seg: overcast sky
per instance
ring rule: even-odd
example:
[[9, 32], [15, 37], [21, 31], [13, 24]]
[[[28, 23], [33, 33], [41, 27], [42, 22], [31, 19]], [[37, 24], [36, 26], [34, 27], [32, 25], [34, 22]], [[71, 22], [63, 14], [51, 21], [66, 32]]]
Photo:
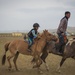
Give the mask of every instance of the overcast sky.
[[23, 30], [30, 30], [35, 22], [39, 23], [40, 25], [40, 29], [38, 30], [49, 29], [54, 29], [58, 27], [60, 20], [64, 15], [65, 10], [66, 11], [70, 11], [71, 13], [71, 18], [69, 20], [68, 25], [74, 27], [75, 25], [75, 0], [0, 0], [0, 31], [16, 30], [18, 31]]

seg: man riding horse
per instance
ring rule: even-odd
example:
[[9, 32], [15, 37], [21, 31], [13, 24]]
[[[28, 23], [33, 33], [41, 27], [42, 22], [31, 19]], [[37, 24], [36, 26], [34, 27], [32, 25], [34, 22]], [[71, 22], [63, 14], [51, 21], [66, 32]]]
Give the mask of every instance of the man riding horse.
[[70, 17], [70, 13], [71, 12], [67, 11], [66, 10], [65, 15], [61, 20], [58, 28], [57, 31], [58, 36], [59, 40], [59, 49], [58, 49], [60, 53], [64, 53], [63, 52], [62, 48], [65, 44], [66, 30], [68, 25], [68, 20]]

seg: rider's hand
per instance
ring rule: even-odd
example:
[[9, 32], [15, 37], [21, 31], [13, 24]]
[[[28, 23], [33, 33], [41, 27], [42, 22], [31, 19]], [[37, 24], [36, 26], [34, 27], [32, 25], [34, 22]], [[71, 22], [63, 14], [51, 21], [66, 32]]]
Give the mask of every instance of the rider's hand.
[[62, 33], [63, 37], [65, 34], [66, 33]]

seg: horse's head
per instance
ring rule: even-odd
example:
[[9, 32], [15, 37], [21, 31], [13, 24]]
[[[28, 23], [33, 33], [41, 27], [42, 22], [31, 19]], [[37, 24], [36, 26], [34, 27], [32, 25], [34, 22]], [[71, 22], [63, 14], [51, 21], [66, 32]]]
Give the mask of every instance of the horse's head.
[[42, 37], [46, 39], [48, 41], [52, 40], [51, 39], [51, 35], [53, 35], [47, 31], [49, 30], [44, 30], [43, 33]]
[[50, 40], [57, 42], [58, 40], [58, 38], [54, 35], [49, 32], [47, 31], [49, 30], [44, 30], [43, 33], [45, 34], [43, 34], [45, 37], [47, 41], [52, 41]]

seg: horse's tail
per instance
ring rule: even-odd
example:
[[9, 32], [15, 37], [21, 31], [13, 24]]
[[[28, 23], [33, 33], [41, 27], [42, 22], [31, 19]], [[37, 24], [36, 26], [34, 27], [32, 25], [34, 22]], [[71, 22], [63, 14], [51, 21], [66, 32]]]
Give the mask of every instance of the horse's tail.
[[2, 58], [2, 65], [4, 65], [6, 60], [6, 52], [8, 51], [8, 47], [10, 43], [11, 42], [7, 42], [4, 47], [5, 47], [5, 53]]

